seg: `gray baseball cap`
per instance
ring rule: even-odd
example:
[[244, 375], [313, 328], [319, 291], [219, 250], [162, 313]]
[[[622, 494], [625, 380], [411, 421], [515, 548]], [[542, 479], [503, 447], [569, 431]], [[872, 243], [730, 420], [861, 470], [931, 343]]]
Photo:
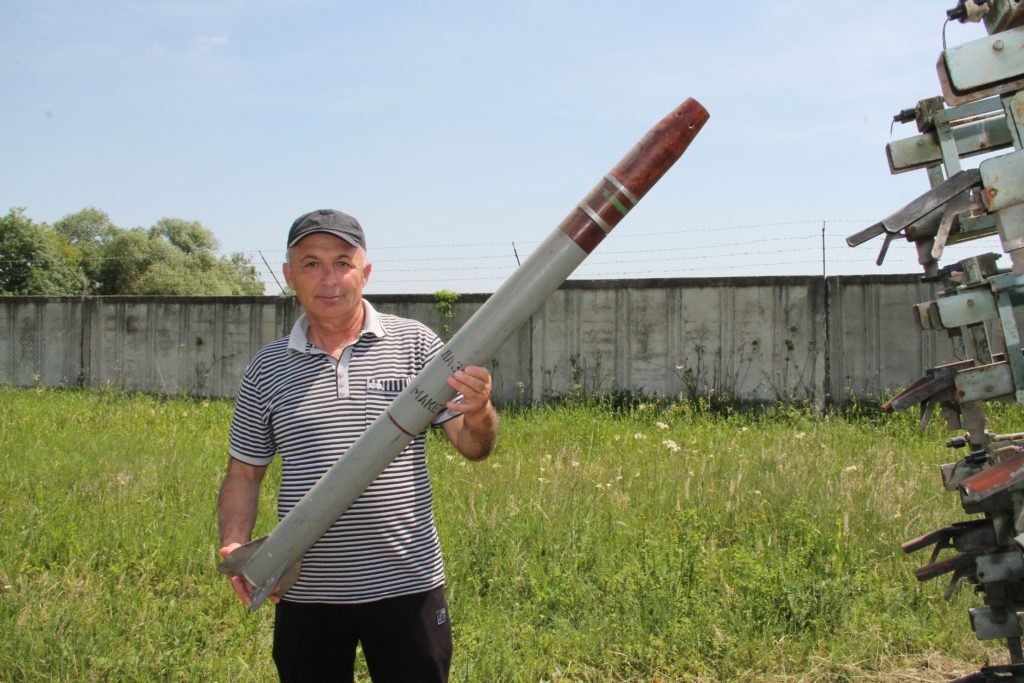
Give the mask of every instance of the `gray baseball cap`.
[[288, 236], [287, 247], [291, 248], [308, 235], [316, 233], [326, 233], [334, 235], [353, 245], [366, 249], [365, 235], [358, 221], [353, 217], [345, 213], [331, 209], [320, 209], [305, 214], [296, 219], [292, 225]]

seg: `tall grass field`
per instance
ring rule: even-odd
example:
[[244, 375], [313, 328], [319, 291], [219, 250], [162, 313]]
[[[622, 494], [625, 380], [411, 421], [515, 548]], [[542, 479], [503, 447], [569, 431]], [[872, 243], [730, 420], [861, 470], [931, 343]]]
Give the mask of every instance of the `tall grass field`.
[[[465, 462], [436, 434], [428, 445], [456, 642], [453, 682], [752, 681], [945, 681], [1005, 660], [1002, 642], [980, 643], [971, 632], [965, 610], [982, 602], [962, 585], [950, 604], [944, 601], [945, 580], [919, 584], [912, 575], [927, 554], [903, 556], [900, 543], [965, 518], [954, 494], [942, 490], [937, 465], [963, 457], [942, 447], [949, 435], [938, 423], [919, 433], [915, 415], [882, 416], [873, 408], [823, 416], [795, 408], [713, 411], [703, 404], [634, 403], [625, 408], [584, 400], [556, 405], [502, 410], [502, 432], [497, 451], [483, 463]], [[232, 402], [129, 396], [117, 392], [0, 388], [0, 681], [275, 681], [270, 651], [272, 607], [249, 614], [217, 571], [215, 501], [224, 466]], [[258, 534], [272, 529], [276, 469], [266, 479]], [[992, 416], [992, 429], [1019, 432], [1024, 412], [1004, 406]]]

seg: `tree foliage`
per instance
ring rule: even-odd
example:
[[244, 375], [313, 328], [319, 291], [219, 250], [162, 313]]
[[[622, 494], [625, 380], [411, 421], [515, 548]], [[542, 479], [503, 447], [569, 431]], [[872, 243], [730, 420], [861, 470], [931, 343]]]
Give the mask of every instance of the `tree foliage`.
[[71, 249], [61, 249], [68, 245], [45, 224], [37, 224], [24, 215], [23, 209], [13, 207], [0, 221], [0, 294], [25, 295], [29, 294], [52, 295], [85, 293], [89, 287], [80, 270], [72, 265], [73, 254]]
[[20, 294], [67, 295], [71, 294], [138, 295], [258, 295], [263, 293], [263, 286], [252, 263], [241, 253], [218, 256], [219, 243], [211, 232], [199, 222], [175, 218], [163, 218], [150, 228], [123, 229], [114, 225], [106, 213], [92, 206], [64, 217], [51, 226], [28, 219], [22, 209], [12, 209], [0, 221], [0, 294]]
[[89, 284], [90, 292], [95, 292], [100, 281], [99, 270], [103, 262], [103, 249], [120, 230], [111, 223], [107, 214], [93, 207], [88, 207], [76, 213], [66, 216], [55, 223], [53, 227], [54, 231], [67, 245], [67, 259], [82, 272]]

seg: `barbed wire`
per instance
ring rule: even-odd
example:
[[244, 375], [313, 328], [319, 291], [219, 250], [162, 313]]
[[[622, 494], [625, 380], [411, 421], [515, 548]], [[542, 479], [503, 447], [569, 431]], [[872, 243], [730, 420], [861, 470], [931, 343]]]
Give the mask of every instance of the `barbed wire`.
[[[820, 230], [821, 221], [805, 221], [731, 226], [734, 230], [763, 230], [771, 227], [801, 225], [815, 227], [802, 235], [751, 239], [720, 240], [710, 244], [692, 244], [651, 248], [612, 249], [599, 251], [581, 265], [571, 279], [598, 279], [608, 276], [607, 270], [615, 270], [614, 278], [651, 277], [675, 277], [726, 271], [728, 275], [735, 275], [738, 269], [772, 270], [776, 275], [780, 269], [815, 275], [830, 267], [833, 271], [859, 265], [865, 273], [877, 272], [874, 250], [868, 245], [856, 253], [845, 243], [848, 232]], [[435, 246], [449, 251], [442, 266], [422, 265], [423, 257], [402, 257], [398, 251], [417, 247], [376, 248], [373, 253], [388, 252], [398, 257], [374, 258], [375, 272], [372, 285], [390, 288], [414, 285], [422, 292], [470, 283], [489, 283], [495, 287], [509, 277], [518, 265], [515, 254], [508, 252], [498, 254], [488, 253], [463, 256], [454, 255], [460, 250], [491, 247], [511, 248], [511, 242]], [[920, 270], [915, 250], [899, 249], [893, 246], [886, 259], [887, 266], [914, 272]], [[644, 238], [693, 232], [687, 229], [679, 231], [632, 234], [625, 239], [634, 244]], [[798, 244], [807, 245], [774, 249], [750, 249], [757, 244]], [[831, 222], [867, 225], [865, 220], [844, 219]], [[515, 246], [523, 248], [533, 246], [527, 242], [517, 242]], [[759, 259], [753, 264], [736, 262], [751, 258]], [[264, 269], [262, 275], [266, 280], [268, 271]]]
[[[668, 231], [660, 231], [641, 233], [630, 233], [627, 238], [633, 240], [650, 237], [675, 236], [706, 232], [724, 232], [806, 225], [818, 227], [832, 223], [845, 223], [869, 225], [871, 221], [864, 219], [829, 219], [825, 220], [807, 220], [733, 225], [714, 227], [686, 227]], [[513, 243], [526, 246], [540, 244], [541, 240], [526, 240], [522, 241], [437, 243], [423, 244], [373, 246], [370, 253], [375, 254], [383, 251], [404, 250], [442, 249], [449, 251], [460, 249], [486, 247], [508, 247]], [[287, 249], [275, 248], [273, 249], [260, 249], [238, 252], [247, 255], [254, 255], [261, 252], [265, 254], [285, 254]], [[805, 237], [771, 238], [776, 240], [781, 239], [800, 239], [820, 237], [821, 231], [816, 229], [813, 233], [808, 233]], [[828, 237], [837, 239], [846, 237], [845, 233], [825, 233]], [[378, 259], [374, 256], [374, 262], [391, 262]], [[730, 242], [721, 246], [726, 246], [736, 243]], [[619, 235], [613, 233], [615, 239]], [[462, 257], [468, 259], [474, 257]]]

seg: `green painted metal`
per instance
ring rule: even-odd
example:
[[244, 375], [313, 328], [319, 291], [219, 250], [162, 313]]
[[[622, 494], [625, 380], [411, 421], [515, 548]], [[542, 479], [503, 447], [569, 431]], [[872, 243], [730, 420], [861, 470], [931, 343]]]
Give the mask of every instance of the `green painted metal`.
[[983, 19], [988, 33], [994, 34], [1024, 23], [1024, 2], [1020, 0], [988, 0], [989, 10]]
[[995, 94], [1020, 90], [1024, 80], [1024, 28], [1016, 28], [947, 49], [941, 56], [937, 67], [946, 102], [953, 105]]
[[[959, 156], [965, 158], [1000, 150], [1012, 146], [1013, 142], [1003, 117], [997, 116], [957, 126], [952, 130]], [[936, 132], [927, 133], [891, 142], [885, 146], [891, 173], [896, 174], [938, 165], [942, 162], [942, 153]]]
[[995, 298], [992, 292], [986, 288], [975, 288], [947, 297], [938, 300], [934, 302], [937, 308], [942, 328], [951, 328], [976, 324], [997, 318], [999, 314]]
[[986, 160], [979, 165], [983, 185], [985, 189], [982, 194], [987, 210], [991, 212], [998, 211], [1024, 202], [1024, 151], [1018, 151]]

